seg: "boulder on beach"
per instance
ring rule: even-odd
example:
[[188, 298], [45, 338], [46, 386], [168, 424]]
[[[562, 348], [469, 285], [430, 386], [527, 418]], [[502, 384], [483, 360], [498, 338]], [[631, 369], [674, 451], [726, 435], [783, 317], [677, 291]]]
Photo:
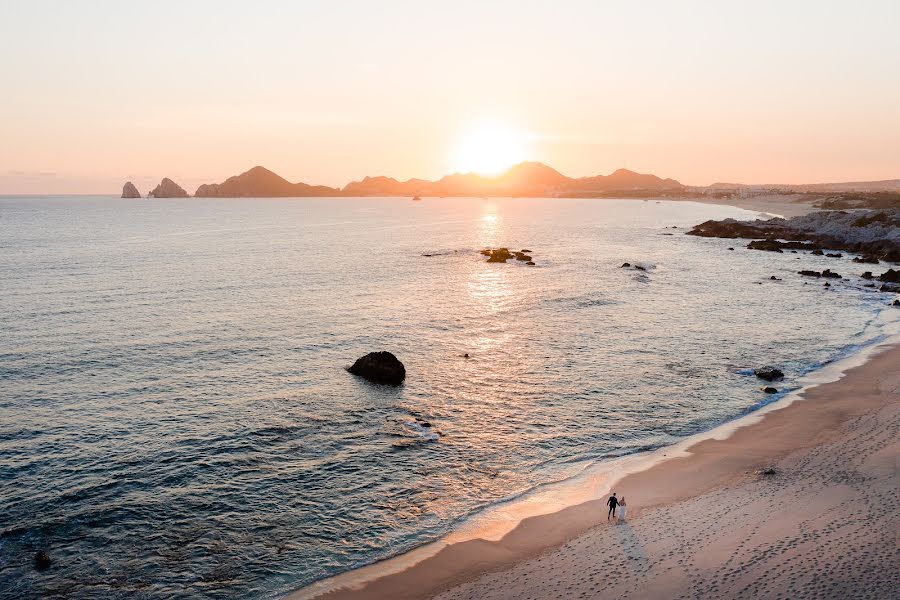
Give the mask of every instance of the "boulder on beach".
[[392, 353], [384, 351], [370, 353], [356, 360], [352, 366], [348, 368], [349, 372], [373, 382], [388, 385], [399, 385], [404, 381], [406, 373], [404, 365]]
[[130, 180], [124, 184], [122, 193], [121, 198], [127, 198], [131, 199], [136, 198], [141, 198], [141, 194], [136, 187]]
[[765, 380], [770, 381], [778, 380], [784, 378], [784, 373], [780, 370], [774, 367], [766, 366], [767, 367], [758, 368], [754, 370], [754, 374], [758, 377]]

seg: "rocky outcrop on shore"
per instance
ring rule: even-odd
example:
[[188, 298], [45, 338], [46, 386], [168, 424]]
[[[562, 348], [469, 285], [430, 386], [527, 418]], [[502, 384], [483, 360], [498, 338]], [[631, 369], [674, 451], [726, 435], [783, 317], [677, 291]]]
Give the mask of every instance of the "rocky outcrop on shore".
[[156, 186], [148, 195], [149, 197], [160, 198], [187, 198], [191, 196], [180, 186], [169, 178], [163, 178], [159, 185]]
[[121, 198], [127, 198], [132, 199], [137, 198], [141, 198], [141, 194], [136, 187], [130, 180], [124, 184], [122, 193]]
[[734, 238], [753, 239], [748, 248], [780, 252], [785, 249], [821, 250], [825, 249], [846, 251], [864, 255], [867, 262], [879, 259], [894, 262], [900, 262], [900, 208], [872, 211], [821, 211], [789, 219], [775, 218], [767, 220], [743, 221], [728, 219], [721, 221], [707, 221], [693, 228], [688, 234], [703, 237]]

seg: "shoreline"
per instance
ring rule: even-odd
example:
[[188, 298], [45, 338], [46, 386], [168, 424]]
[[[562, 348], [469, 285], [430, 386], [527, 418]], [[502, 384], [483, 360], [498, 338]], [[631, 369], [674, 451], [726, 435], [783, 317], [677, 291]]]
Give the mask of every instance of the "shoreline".
[[[802, 387], [771, 403], [739, 417], [665, 447], [596, 464], [568, 480], [547, 485], [551, 489], [561, 484], [566, 488], [562, 493], [534, 494], [499, 503], [484, 512], [496, 511], [503, 517], [498, 524], [488, 519], [455, 529], [441, 539], [387, 559], [319, 581], [286, 595], [289, 600], [385, 598], [425, 599], [489, 573], [511, 567], [582, 536], [603, 522], [604, 500], [613, 485], [641, 499], [639, 507], [630, 508], [630, 518], [652, 508], [672, 505], [724, 486], [746, 476], [748, 469], [760, 468], [819, 439], [821, 432], [839, 427], [842, 420], [821, 423], [815, 413], [830, 412], [810, 402], [796, 402], [822, 396], [841, 396], [844, 379], [872, 370], [871, 363], [900, 364], [900, 336], [894, 330], [888, 338], [870, 344], [801, 378]], [[745, 438], [757, 436], [757, 430], [795, 430], [785, 439], [748, 450]], [[822, 431], [812, 431], [810, 421], [822, 424]], [[743, 446], [739, 454], [728, 446]]]

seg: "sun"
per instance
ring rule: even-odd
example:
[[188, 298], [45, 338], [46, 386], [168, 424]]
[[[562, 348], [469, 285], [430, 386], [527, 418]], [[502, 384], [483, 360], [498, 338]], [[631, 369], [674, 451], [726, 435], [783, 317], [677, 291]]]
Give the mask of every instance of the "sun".
[[460, 137], [454, 158], [454, 167], [457, 172], [468, 173], [472, 172], [489, 176], [498, 175], [514, 165], [527, 159], [527, 145], [526, 135], [511, 128], [496, 124], [483, 124], [467, 131]]

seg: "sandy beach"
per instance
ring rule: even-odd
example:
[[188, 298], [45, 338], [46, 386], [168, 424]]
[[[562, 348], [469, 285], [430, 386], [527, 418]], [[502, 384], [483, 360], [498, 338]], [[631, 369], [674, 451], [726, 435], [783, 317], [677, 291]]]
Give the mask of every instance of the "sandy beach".
[[802, 194], [767, 194], [746, 197], [746, 198], [735, 197], [723, 198], [692, 198], [690, 201], [708, 204], [728, 205], [748, 210], [780, 215], [786, 218], [803, 215], [816, 210], [810, 197]]
[[[624, 522], [607, 521], [604, 500], [588, 501], [552, 514], [528, 518], [498, 541], [472, 540], [450, 545], [399, 572], [327, 592], [317, 597], [341, 599], [361, 598], [520, 599], [614, 597], [643, 598], [679, 598], [683, 597], [886, 598], [900, 587], [900, 501], [897, 497], [900, 448], [900, 347], [881, 349], [868, 362], [848, 370], [840, 380], [807, 389], [796, 401], [773, 409], [722, 439], [708, 439], [690, 446], [686, 456], [671, 458], [614, 483], [615, 491], [628, 498], [628, 519]], [[775, 475], [759, 474], [761, 468], [775, 467]], [[309, 588], [291, 597], [311, 597]]]

